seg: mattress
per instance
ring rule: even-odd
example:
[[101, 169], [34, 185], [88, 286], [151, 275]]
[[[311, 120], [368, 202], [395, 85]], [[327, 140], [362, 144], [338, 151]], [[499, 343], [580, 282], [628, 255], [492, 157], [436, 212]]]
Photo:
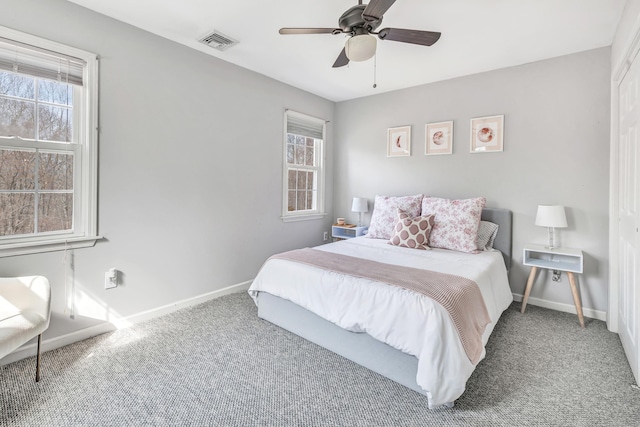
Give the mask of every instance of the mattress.
[[[398, 287], [375, 281], [341, 274], [294, 262], [272, 258], [266, 262], [248, 291], [255, 301], [259, 292], [265, 292], [292, 302], [348, 331], [367, 334], [374, 338], [418, 359], [416, 381], [429, 399], [430, 407], [452, 402], [463, 393], [466, 382], [475, 368], [466, 355], [448, 312], [429, 298]], [[439, 249], [423, 251], [389, 245], [386, 240], [360, 237], [315, 247], [315, 249], [392, 264], [458, 275], [472, 280], [477, 283], [491, 320], [482, 337], [484, 347], [501, 313], [513, 302], [502, 253], [494, 251], [471, 254]], [[483, 347], [481, 360], [485, 354]]]

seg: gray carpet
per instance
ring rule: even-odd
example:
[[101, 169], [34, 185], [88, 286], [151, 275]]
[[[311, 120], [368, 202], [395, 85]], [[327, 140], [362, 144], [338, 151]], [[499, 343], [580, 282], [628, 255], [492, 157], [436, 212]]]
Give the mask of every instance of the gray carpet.
[[530, 306], [524, 316], [519, 313], [519, 304], [514, 303], [501, 318], [487, 346], [487, 357], [480, 363], [453, 409], [428, 410], [425, 397], [257, 318], [255, 305], [245, 293], [231, 295], [140, 324], [43, 354], [42, 382], [33, 382], [34, 358], [0, 367], [0, 424], [15, 426], [141, 426], [145, 425], [284, 426], [528, 426], [640, 426], [640, 397], [617, 335], [608, 332], [603, 322], [588, 319], [587, 329], [580, 329], [576, 316]]

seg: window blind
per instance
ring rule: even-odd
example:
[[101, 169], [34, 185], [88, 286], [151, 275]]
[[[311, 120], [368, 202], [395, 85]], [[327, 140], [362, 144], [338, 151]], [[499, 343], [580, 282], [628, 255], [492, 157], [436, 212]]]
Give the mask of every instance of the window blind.
[[323, 139], [324, 137], [323, 133], [325, 122], [322, 120], [291, 111], [287, 111], [287, 133], [290, 133], [316, 139]]
[[4, 38], [0, 37], [0, 70], [19, 73], [36, 77], [65, 82], [76, 85], [83, 85], [83, 73], [85, 62], [80, 59], [53, 52]]

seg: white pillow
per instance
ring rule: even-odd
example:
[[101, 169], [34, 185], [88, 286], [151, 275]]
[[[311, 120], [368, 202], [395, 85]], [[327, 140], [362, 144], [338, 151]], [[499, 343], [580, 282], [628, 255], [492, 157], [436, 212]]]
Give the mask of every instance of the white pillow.
[[460, 200], [455, 200], [430, 197], [425, 197], [422, 202], [422, 216], [435, 215], [435, 223], [429, 239], [429, 247], [448, 249], [471, 253], [478, 253], [477, 239], [482, 210], [486, 202], [485, 197]]
[[380, 196], [376, 195], [374, 203], [374, 208], [368, 232], [367, 237], [371, 238], [390, 239], [393, 233], [398, 217], [397, 213], [399, 209], [405, 212], [412, 218], [420, 215], [422, 200], [424, 196], [422, 194], [413, 196]]

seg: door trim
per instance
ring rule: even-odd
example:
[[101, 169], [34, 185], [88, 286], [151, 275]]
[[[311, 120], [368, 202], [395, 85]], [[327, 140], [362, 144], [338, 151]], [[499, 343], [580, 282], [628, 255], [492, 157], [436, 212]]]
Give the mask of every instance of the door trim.
[[611, 86], [610, 155], [609, 224], [609, 287], [608, 297], [607, 328], [612, 332], [619, 332], [618, 304], [619, 292], [618, 278], [619, 274], [618, 264], [619, 260], [618, 241], [619, 228], [618, 223], [619, 196], [618, 192], [619, 178], [618, 160], [619, 152], [619, 87], [627, 72], [640, 51], [640, 16], [638, 16], [634, 24], [630, 41], [624, 55], [612, 69]]

